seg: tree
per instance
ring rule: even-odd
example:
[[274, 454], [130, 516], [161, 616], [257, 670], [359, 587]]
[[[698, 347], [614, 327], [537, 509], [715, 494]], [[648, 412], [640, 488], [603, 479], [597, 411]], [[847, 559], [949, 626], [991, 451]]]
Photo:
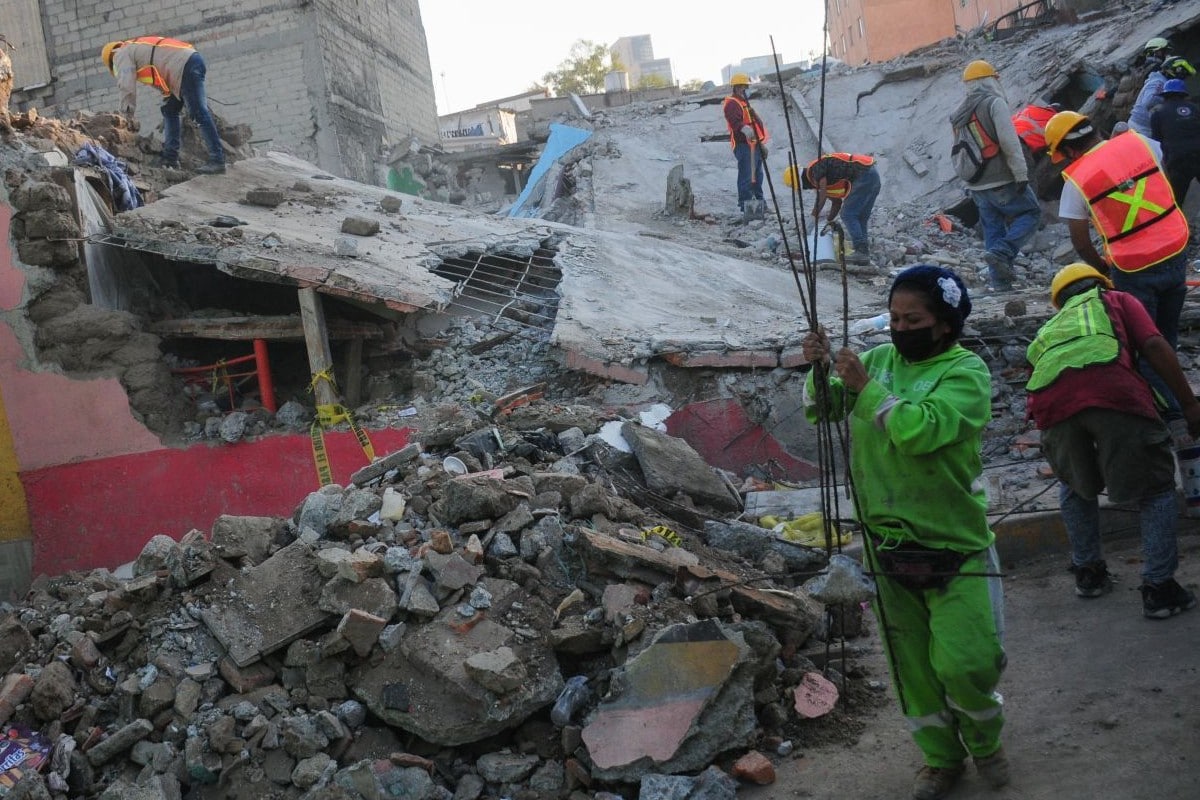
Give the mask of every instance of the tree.
[[600, 93], [604, 91], [606, 74], [611, 71], [620, 69], [619, 60], [610, 57], [607, 47], [590, 41], [580, 39], [573, 44], [568, 59], [560, 63], [557, 69], [547, 73], [541, 79], [551, 89], [556, 96], [564, 96], [571, 93], [582, 94]]
[[638, 89], [649, 89], [666, 88], [671, 86], [670, 82], [662, 75], [654, 74], [648, 74], [640, 77], [636, 87]]
[[699, 79], [691, 79], [684, 82], [681, 87], [681, 91], [685, 93], [696, 92], [700, 91], [703, 87], [704, 82]]

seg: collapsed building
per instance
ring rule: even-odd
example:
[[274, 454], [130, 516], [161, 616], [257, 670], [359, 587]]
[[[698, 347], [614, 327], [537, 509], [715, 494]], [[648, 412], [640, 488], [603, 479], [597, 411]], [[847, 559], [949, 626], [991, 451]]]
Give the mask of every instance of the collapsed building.
[[[383, 792], [462, 797], [622, 792], [734, 791], [739, 780], [770, 780], [763, 759], [852, 722], [801, 701], [836, 685], [858, 703], [874, 702], [882, 678], [832, 666], [828, 647], [854, 641], [857, 620], [828, 612], [801, 584], [825, 566], [828, 552], [763, 535], [750, 499], [776, 482], [816, 479], [798, 406], [803, 326], [792, 263], [803, 263], [792, 224], [728, 217], [731, 172], [711, 94], [558, 120], [579, 133], [550, 153], [503, 217], [342, 180], [292, 155], [239, 151], [227, 175], [192, 179], [136, 169], [142, 138], [101, 114], [62, 124], [25, 111], [5, 149], [6, 211], [15, 248], [0, 266], [0, 380], [5, 412], [5, 563], [25, 599], [3, 619], [0, 721], [28, 734], [44, 766], [18, 790], [32, 796], [380, 796]], [[892, 268], [919, 256], [975, 277], [979, 243], [966, 223], [928, 224], [957, 198], [945, 158], [961, 63], [982, 54], [998, 65], [1013, 95], [1043, 93], [1074, 106], [1118, 101], [1119, 76], [1147, 36], [1163, 32], [1162, 17], [1120, 27], [1093, 23], [1030, 34], [1012, 55], [969, 41], [830, 77], [826, 148], [885, 153], [879, 266], [848, 277], [820, 268], [823, 321], [850, 322], [861, 344], [887, 335], [869, 326]], [[1028, 291], [1000, 299], [980, 294], [966, 341], [984, 353], [996, 376], [994, 453], [1018, 459], [996, 483], [999, 491], [1043, 490], [1022, 416], [1022, 341], [1047, 315], [1044, 285], [1068, 253], [1050, 224], [1023, 263]], [[756, 104], [776, 132], [795, 114], [798, 153], [815, 152], [819, 84], [800, 78], [760, 89]], [[151, 202], [133, 212], [111, 213], [102, 173], [68, 163], [85, 138], [126, 157]], [[626, 421], [666, 395], [679, 402], [663, 436]], [[662, 203], [667, 169], [682, 163], [687, 202]], [[1170, 23], [1181, 48], [1193, 46], [1194, 15], [1177, 8]], [[1072, 40], [1077, 70], [1020, 54], [1062, 50]], [[633, 454], [613, 448], [602, 423], [615, 421]], [[329, 412], [349, 414], [366, 434], [365, 446], [344, 419], [320, 425]], [[321, 440], [328, 480], [313, 448]]]

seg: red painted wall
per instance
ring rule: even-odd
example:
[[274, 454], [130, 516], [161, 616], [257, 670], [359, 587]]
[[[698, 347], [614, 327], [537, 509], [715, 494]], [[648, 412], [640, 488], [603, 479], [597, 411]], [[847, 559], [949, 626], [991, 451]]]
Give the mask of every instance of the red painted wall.
[[[34, 575], [117, 566], [135, 560], [150, 537], [162, 533], [178, 539], [194, 528], [209, 534], [213, 520], [221, 514], [289, 517], [309, 493], [319, 488], [309, 436], [288, 433], [230, 445], [199, 444], [183, 450], [161, 450], [59, 465], [21, 473], [33, 529]], [[326, 432], [325, 440], [335, 482], [344, 484], [367, 460], [352, 432]], [[408, 443], [409, 429], [368, 431], [377, 456], [391, 453]]]

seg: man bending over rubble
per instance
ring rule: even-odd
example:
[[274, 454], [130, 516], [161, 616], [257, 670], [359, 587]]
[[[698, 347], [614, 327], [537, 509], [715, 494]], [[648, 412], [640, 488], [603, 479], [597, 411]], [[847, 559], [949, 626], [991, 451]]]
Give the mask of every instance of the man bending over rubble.
[[136, 91], [138, 82], [162, 91], [163, 99], [162, 107], [164, 143], [160, 165], [177, 168], [181, 141], [181, 111], [186, 106], [190, 117], [197, 125], [209, 154], [208, 162], [195, 170], [204, 175], [225, 173], [225, 155], [215, 123], [208, 109], [205, 90], [206, 65], [202, 56], [188, 42], [159, 36], [145, 36], [125, 41], [109, 42], [102, 49], [101, 57], [106, 67], [116, 78], [120, 92], [119, 112], [132, 119], [136, 111]]

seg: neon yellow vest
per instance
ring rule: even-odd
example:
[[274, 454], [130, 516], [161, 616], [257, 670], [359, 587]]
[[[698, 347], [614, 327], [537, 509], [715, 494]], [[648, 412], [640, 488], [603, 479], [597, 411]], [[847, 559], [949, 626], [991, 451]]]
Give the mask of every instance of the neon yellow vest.
[[1090, 366], [1111, 363], [1117, 360], [1121, 346], [1101, 296], [1100, 286], [1069, 299], [1060, 312], [1043, 325], [1027, 349], [1027, 358], [1033, 366], [1033, 372], [1027, 384], [1027, 391], [1038, 391], [1051, 385], [1066, 371], [1072, 369], [1084, 369]]

